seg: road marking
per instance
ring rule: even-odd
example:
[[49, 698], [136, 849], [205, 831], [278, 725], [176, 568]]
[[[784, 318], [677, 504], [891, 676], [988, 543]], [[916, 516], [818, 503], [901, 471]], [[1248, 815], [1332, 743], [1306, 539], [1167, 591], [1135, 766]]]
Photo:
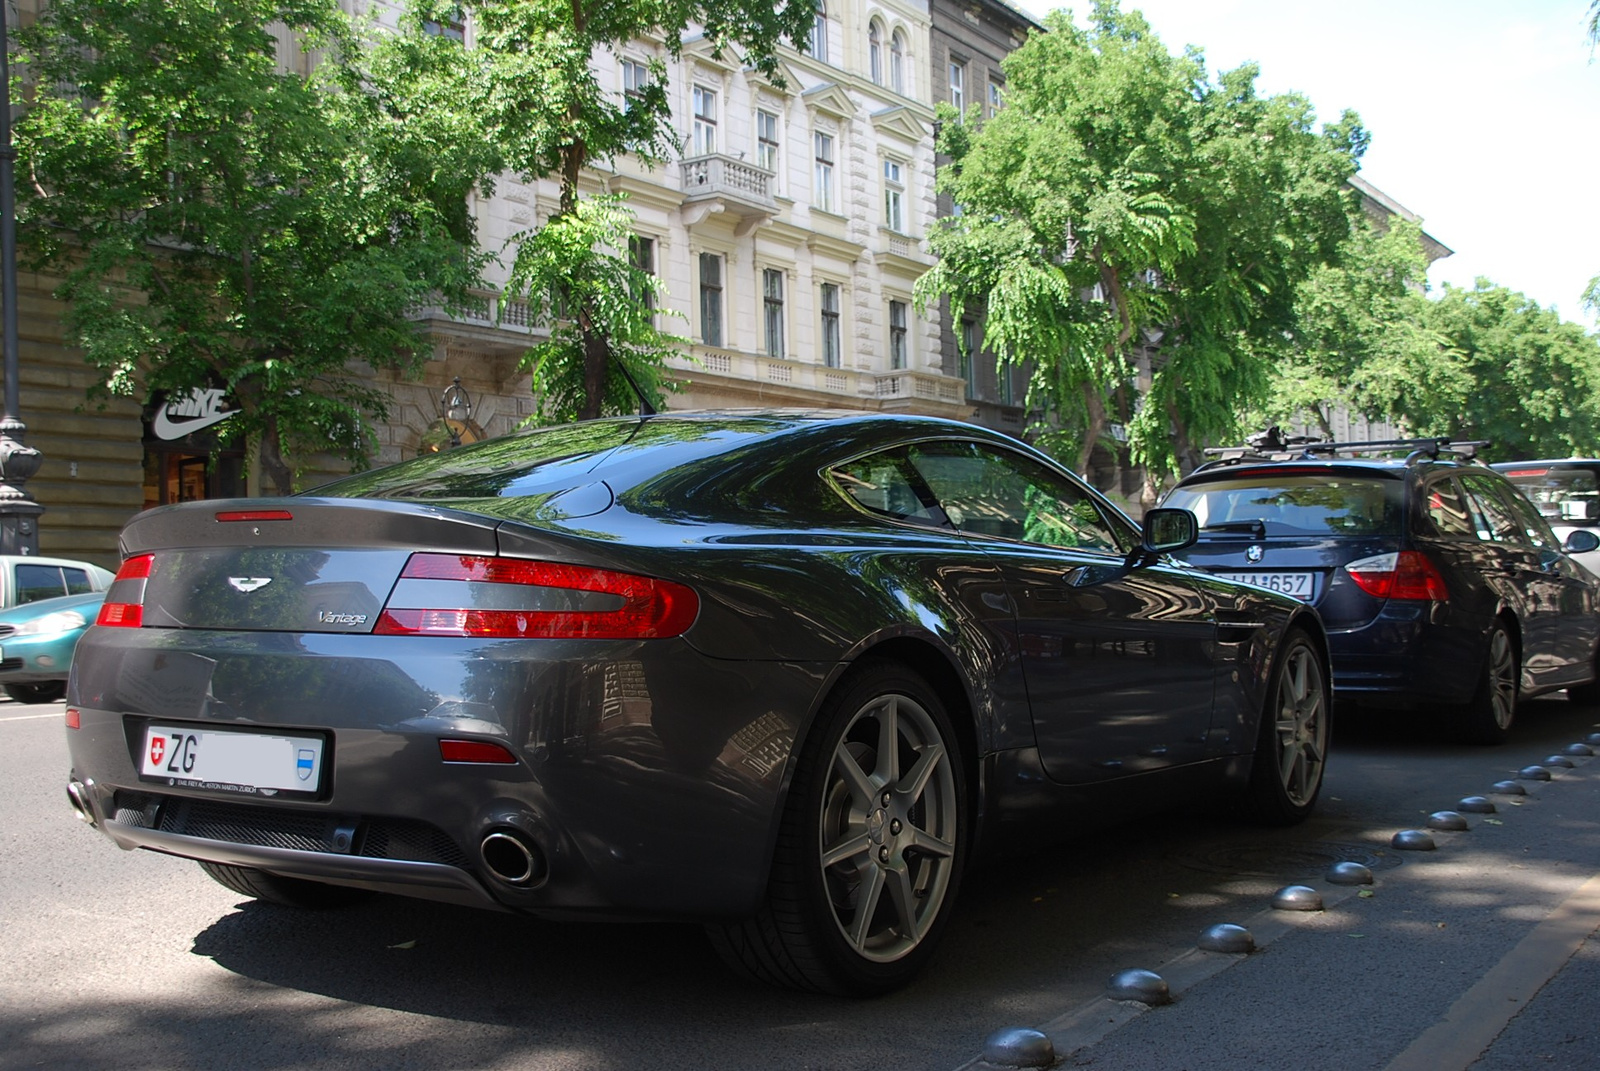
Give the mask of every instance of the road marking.
[[13, 716], [8, 716], [0, 717], [0, 723], [9, 722], [17, 722], [29, 720], [36, 720], [50, 718], [64, 718], [64, 712], [56, 712], [56, 713]]
[[1383, 1071], [1452, 1071], [1467, 1068], [1480, 1058], [1509, 1023], [1560, 970], [1600, 926], [1600, 873], [1589, 879], [1557, 907], [1453, 1005], [1440, 1021], [1423, 1033], [1385, 1067]]

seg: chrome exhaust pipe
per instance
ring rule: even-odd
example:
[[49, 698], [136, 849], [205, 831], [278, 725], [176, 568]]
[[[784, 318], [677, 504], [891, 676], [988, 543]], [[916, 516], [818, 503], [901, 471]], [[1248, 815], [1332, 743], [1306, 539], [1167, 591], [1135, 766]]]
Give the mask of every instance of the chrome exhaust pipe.
[[88, 788], [84, 783], [76, 780], [70, 780], [67, 789], [67, 795], [76, 815], [79, 819], [92, 827], [97, 825], [92, 806], [89, 801]]
[[546, 869], [543, 853], [516, 831], [501, 828], [487, 834], [480, 843], [480, 854], [487, 869], [501, 880], [512, 885], [527, 886], [543, 878]]

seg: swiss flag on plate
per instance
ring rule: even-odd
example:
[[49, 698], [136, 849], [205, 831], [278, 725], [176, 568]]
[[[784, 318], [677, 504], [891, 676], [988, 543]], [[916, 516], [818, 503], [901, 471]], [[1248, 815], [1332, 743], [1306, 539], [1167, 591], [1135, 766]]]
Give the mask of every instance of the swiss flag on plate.
[[164, 757], [165, 745], [165, 738], [160, 736], [153, 736], [150, 742], [150, 758], [153, 765], [159, 765]]

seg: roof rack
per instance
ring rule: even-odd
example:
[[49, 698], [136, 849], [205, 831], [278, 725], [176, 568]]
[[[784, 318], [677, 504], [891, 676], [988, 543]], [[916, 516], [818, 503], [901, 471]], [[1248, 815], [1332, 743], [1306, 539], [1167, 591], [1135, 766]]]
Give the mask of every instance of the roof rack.
[[1204, 449], [1204, 454], [1215, 459], [1199, 466], [1196, 470], [1250, 462], [1265, 462], [1318, 459], [1342, 454], [1352, 455], [1406, 451], [1405, 464], [1411, 465], [1423, 459], [1436, 460], [1445, 453], [1467, 461], [1476, 460], [1478, 450], [1491, 445], [1489, 440], [1454, 440], [1444, 437], [1336, 442], [1314, 441], [1306, 437], [1283, 437], [1276, 427], [1248, 437], [1246, 446]]

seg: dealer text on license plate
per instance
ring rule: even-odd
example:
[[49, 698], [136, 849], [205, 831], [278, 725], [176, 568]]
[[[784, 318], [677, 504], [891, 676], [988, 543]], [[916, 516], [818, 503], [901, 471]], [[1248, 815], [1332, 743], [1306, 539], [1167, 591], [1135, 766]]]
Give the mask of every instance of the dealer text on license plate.
[[1313, 594], [1313, 574], [1309, 572], [1233, 572], [1215, 574], [1224, 579], [1253, 585], [1309, 601]]
[[162, 778], [187, 787], [244, 793], [317, 792], [321, 776], [325, 741], [319, 737], [209, 730], [191, 727], [151, 725], [146, 730], [140, 772], [146, 777]]

